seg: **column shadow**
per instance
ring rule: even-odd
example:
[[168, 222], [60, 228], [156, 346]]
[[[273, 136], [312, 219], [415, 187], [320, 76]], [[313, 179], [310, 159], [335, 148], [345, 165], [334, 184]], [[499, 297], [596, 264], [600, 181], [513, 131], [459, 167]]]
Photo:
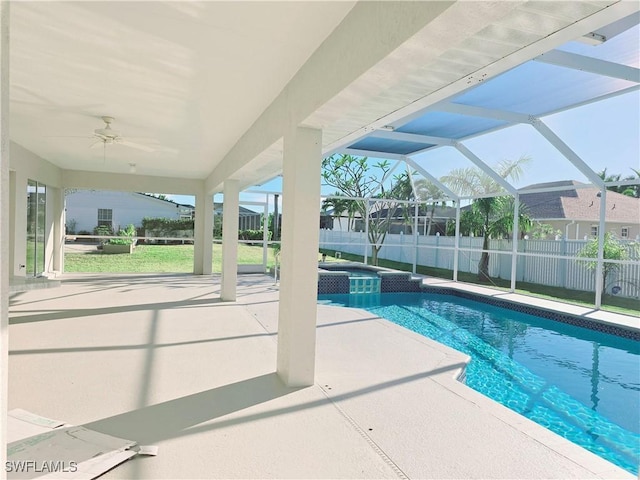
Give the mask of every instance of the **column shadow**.
[[139, 409], [92, 422], [82, 425], [86, 428], [118, 437], [134, 440], [141, 444], [150, 443], [173, 437], [192, 426], [284, 396], [300, 389], [285, 386], [275, 372], [248, 379]]

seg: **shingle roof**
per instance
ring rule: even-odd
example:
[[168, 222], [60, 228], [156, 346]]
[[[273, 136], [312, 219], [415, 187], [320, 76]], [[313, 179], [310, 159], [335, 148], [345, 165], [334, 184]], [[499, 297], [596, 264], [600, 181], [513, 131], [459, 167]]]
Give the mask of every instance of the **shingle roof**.
[[[258, 216], [261, 214], [259, 213], [244, 207], [240, 205], [239, 208], [239, 215], [242, 216]], [[218, 215], [222, 215], [223, 213], [223, 203], [214, 202], [214, 213]]]
[[[598, 222], [600, 213], [600, 199], [597, 195], [600, 190], [596, 187], [572, 188], [583, 183], [572, 180], [565, 180], [556, 182], [536, 184], [525, 187], [521, 190], [562, 186], [567, 186], [567, 190], [535, 193], [520, 193], [520, 202], [527, 206], [531, 217], [538, 220], [555, 219], [581, 220]], [[640, 199], [610, 191], [606, 192], [606, 220], [610, 222], [631, 223], [640, 223]]]

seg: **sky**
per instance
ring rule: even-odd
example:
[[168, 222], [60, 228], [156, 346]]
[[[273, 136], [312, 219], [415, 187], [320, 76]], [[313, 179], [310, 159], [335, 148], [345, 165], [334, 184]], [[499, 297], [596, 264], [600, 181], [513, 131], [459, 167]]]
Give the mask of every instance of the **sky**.
[[[640, 170], [640, 92], [636, 91], [543, 118], [544, 122], [575, 152], [592, 168], [597, 172], [606, 168], [608, 174], [634, 175], [632, 169]], [[532, 157], [520, 181], [512, 183], [518, 188], [531, 184], [562, 180], [575, 180], [587, 183], [587, 179], [576, 168], [529, 125], [518, 125], [462, 142], [487, 164], [493, 165], [501, 160], [518, 158], [524, 155]], [[472, 166], [468, 160], [452, 148], [445, 147], [417, 156], [414, 159], [436, 177], [440, 177], [453, 168]], [[271, 191], [281, 191], [282, 181], [278, 178], [250, 190]], [[264, 201], [264, 195], [242, 193], [241, 201]], [[168, 195], [176, 202], [194, 204], [193, 196]], [[322, 195], [328, 195], [334, 192], [334, 188], [322, 186]], [[216, 195], [215, 201], [222, 201], [222, 195]], [[246, 206], [259, 211], [260, 207]], [[402, 172], [402, 165], [394, 173]]]

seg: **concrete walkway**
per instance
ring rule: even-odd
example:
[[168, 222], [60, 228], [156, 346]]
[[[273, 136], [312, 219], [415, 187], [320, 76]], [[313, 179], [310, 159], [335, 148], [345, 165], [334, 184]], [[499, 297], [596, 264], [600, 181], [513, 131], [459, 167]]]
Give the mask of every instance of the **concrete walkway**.
[[16, 293], [11, 299], [9, 406], [160, 447], [159, 456], [135, 458], [106, 474], [103, 478], [583, 478], [634, 478], [622, 470], [477, 393], [454, 380], [466, 361], [466, 356], [361, 310], [319, 305], [316, 386], [302, 389], [287, 389], [275, 375], [278, 290], [272, 279], [262, 275], [241, 276], [237, 303], [219, 302], [219, 277], [183, 275], [74, 275], [63, 275], [61, 288]]

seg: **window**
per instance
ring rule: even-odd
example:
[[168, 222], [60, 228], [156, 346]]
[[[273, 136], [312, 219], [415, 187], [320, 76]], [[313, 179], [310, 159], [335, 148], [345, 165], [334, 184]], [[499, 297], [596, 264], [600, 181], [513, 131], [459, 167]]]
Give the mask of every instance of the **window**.
[[29, 276], [38, 276], [45, 272], [46, 221], [46, 185], [28, 179], [27, 188], [27, 239], [26, 274]]
[[97, 225], [100, 226], [106, 226], [110, 228], [112, 228], [112, 209], [98, 209], [98, 218]]
[[597, 237], [598, 235], [598, 226], [591, 226], [591, 236], [593, 237]]
[[629, 227], [622, 227], [621, 230], [621, 238], [629, 238]]

